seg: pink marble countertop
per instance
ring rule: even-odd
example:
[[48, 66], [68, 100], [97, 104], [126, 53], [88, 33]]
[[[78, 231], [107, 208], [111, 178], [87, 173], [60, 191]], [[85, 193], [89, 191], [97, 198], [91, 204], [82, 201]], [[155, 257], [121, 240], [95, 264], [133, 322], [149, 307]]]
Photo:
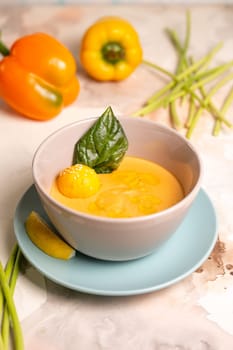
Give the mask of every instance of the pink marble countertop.
[[[191, 140], [203, 159], [204, 169], [203, 187], [212, 199], [218, 218], [218, 241], [209, 259], [196, 271], [178, 283], [165, 289], [147, 294], [127, 297], [109, 297], [90, 295], [73, 291], [52, 282], [41, 274], [29, 264], [20, 274], [15, 293], [15, 299], [22, 325], [26, 350], [77, 350], [120, 350], [231, 350], [233, 346], [233, 215], [233, 132], [226, 128], [217, 138], [210, 135], [213, 124], [211, 117], [206, 114], [199, 122]], [[112, 105], [119, 114], [127, 114], [137, 110], [150, 95], [164, 84], [164, 79], [146, 66], [142, 65], [126, 80], [118, 83], [97, 83], [86, 76], [78, 60], [79, 43], [86, 28], [102, 15], [118, 15], [128, 19], [137, 29], [143, 46], [144, 58], [155, 62], [174, 72], [176, 64], [176, 55], [164, 32], [165, 27], [175, 28], [180, 35], [184, 37], [185, 14], [187, 6], [130, 5], [74, 6], [27, 6], [0, 6], [0, 27], [5, 41], [9, 46], [18, 36], [37, 31], [45, 31], [55, 36], [70, 48], [78, 62], [78, 73], [81, 85], [81, 93], [76, 102], [53, 120], [39, 124], [16, 115], [2, 101], [0, 115], [1, 131], [0, 164], [1, 171], [0, 186], [0, 228], [1, 234], [0, 255], [2, 262], [6, 261], [15, 240], [13, 225], [14, 210], [19, 199], [32, 182], [31, 171], [31, 162], [35, 149], [46, 136], [58, 128], [80, 118], [97, 115], [107, 106]], [[190, 49], [198, 59], [219, 42], [224, 42], [223, 47], [214, 60], [217, 65], [232, 60], [233, 46], [233, 6], [199, 6], [192, 5], [190, 9], [192, 16], [192, 29]], [[153, 113], [147, 117], [169, 126], [167, 110]], [[216, 99], [217, 104], [223, 97], [220, 92]], [[233, 122], [232, 109], [229, 114], [229, 119]]]

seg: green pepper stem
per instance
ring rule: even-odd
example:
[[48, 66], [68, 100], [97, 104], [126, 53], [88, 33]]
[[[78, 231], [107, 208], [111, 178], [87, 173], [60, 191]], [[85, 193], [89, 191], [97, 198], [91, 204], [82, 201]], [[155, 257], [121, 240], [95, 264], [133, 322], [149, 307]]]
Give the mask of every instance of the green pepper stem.
[[10, 51], [6, 45], [0, 40], [0, 53], [4, 56], [8, 56], [10, 53]]
[[120, 44], [120, 43], [116, 41], [117, 42], [112, 41], [114, 42], [109, 42], [103, 45], [101, 52], [104, 60], [110, 64], [114, 65], [118, 63], [120, 61], [125, 60], [126, 53], [125, 50], [124, 46]]

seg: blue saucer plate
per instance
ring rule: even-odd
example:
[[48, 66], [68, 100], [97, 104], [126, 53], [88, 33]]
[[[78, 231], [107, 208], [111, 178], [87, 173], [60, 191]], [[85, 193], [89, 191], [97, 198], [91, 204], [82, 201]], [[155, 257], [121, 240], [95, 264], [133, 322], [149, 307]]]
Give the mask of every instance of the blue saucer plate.
[[94, 259], [77, 252], [72, 259], [65, 261], [53, 258], [45, 254], [32, 243], [25, 231], [24, 224], [27, 217], [32, 210], [36, 211], [49, 221], [41, 205], [39, 198], [33, 185], [28, 189], [19, 202], [15, 211], [14, 224], [15, 234], [19, 245], [24, 255], [29, 262], [46, 277], [59, 284], [74, 290], [87, 293], [99, 295], [117, 296], [143, 294], [162, 289], [180, 281], [196, 270], [209, 256], [215, 245], [217, 238], [217, 222], [214, 208], [208, 196], [203, 189], [201, 189], [187, 216], [179, 228], [169, 240], [164, 244], [154, 253], [146, 257], [131, 261], [121, 262], [113, 262]]

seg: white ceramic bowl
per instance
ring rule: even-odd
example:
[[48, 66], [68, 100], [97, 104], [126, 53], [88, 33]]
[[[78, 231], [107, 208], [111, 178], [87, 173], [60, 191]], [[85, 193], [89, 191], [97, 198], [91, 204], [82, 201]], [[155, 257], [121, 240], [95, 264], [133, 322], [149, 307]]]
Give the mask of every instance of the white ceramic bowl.
[[200, 159], [196, 151], [186, 139], [171, 128], [165, 127], [149, 120], [131, 117], [119, 117], [129, 142], [128, 155], [144, 158], [158, 163], [174, 174], [184, 188], [185, 196], [179, 203], [163, 211], [150, 215], [132, 218], [107, 218], [90, 215], [76, 211], [64, 206], [52, 198], [49, 193], [53, 181], [61, 169], [71, 166], [75, 143], [96, 120], [96, 118], [92, 118], [73, 123], [60, 129], [45, 139], [36, 151], [33, 161], [33, 177], [35, 185], [43, 206], [51, 221], [67, 242], [80, 252], [96, 258], [110, 260], [129, 260], [145, 256], [154, 251], [173, 234], [181, 223], [197, 195], [200, 188], [202, 169]]

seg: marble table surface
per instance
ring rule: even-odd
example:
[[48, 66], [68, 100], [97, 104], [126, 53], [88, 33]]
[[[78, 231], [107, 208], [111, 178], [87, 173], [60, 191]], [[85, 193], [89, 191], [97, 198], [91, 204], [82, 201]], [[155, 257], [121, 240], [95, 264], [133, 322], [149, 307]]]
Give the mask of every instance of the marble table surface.
[[[141, 295], [116, 297], [91, 295], [68, 289], [49, 280], [25, 260], [16, 286], [15, 299], [23, 330], [26, 350], [77, 350], [119, 350], [229, 350], [233, 348], [233, 185], [233, 132], [225, 128], [217, 138], [211, 135], [213, 120], [207, 113], [200, 119], [191, 141], [202, 157], [204, 168], [203, 187], [213, 202], [218, 220], [218, 240], [209, 258], [195, 271], [181, 281], [165, 289]], [[144, 53], [144, 58], [160, 64], [165, 68], [174, 71], [176, 64], [176, 55], [164, 31], [166, 27], [175, 28], [181, 37], [184, 38], [185, 14], [187, 7], [170, 5], [143, 5], [28, 6], [0, 6], [0, 26], [4, 40], [9, 46], [18, 36], [37, 31], [45, 31], [55, 36], [69, 48], [77, 59], [81, 91], [79, 98], [52, 121], [38, 123], [22, 117], [15, 113], [1, 101], [0, 108], [0, 123], [1, 127], [0, 150], [0, 232], [1, 236], [0, 253], [1, 261], [5, 263], [15, 242], [13, 223], [15, 208], [22, 195], [32, 183], [31, 166], [32, 157], [40, 142], [49, 134], [62, 126], [79, 119], [98, 115], [110, 104], [118, 114], [129, 114], [138, 109], [148, 97], [165, 83], [166, 79], [142, 64], [127, 80], [117, 83], [97, 83], [86, 76], [78, 60], [79, 44], [85, 29], [95, 20], [103, 15], [118, 15], [130, 20], [139, 33]], [[200, 58], [219, 42], [223, 42], [223, 47], [213, 60], [216, 65], [232, 60], [233, 46], [233, 6], [220, 5], [210, 6], [191, 5], [190, 9], [192, 17], [192, 29], [190, 49], [195, 58]], [[160, 110], [145, 117], [171, 127], [167, 110]], [[223, 98], [223, 91], [216, 96], [215, 103], [220, 103]], [[233, 122], [232, 108], [227, 117]], [[184, 133], [183, 128], [179, 132]]]

